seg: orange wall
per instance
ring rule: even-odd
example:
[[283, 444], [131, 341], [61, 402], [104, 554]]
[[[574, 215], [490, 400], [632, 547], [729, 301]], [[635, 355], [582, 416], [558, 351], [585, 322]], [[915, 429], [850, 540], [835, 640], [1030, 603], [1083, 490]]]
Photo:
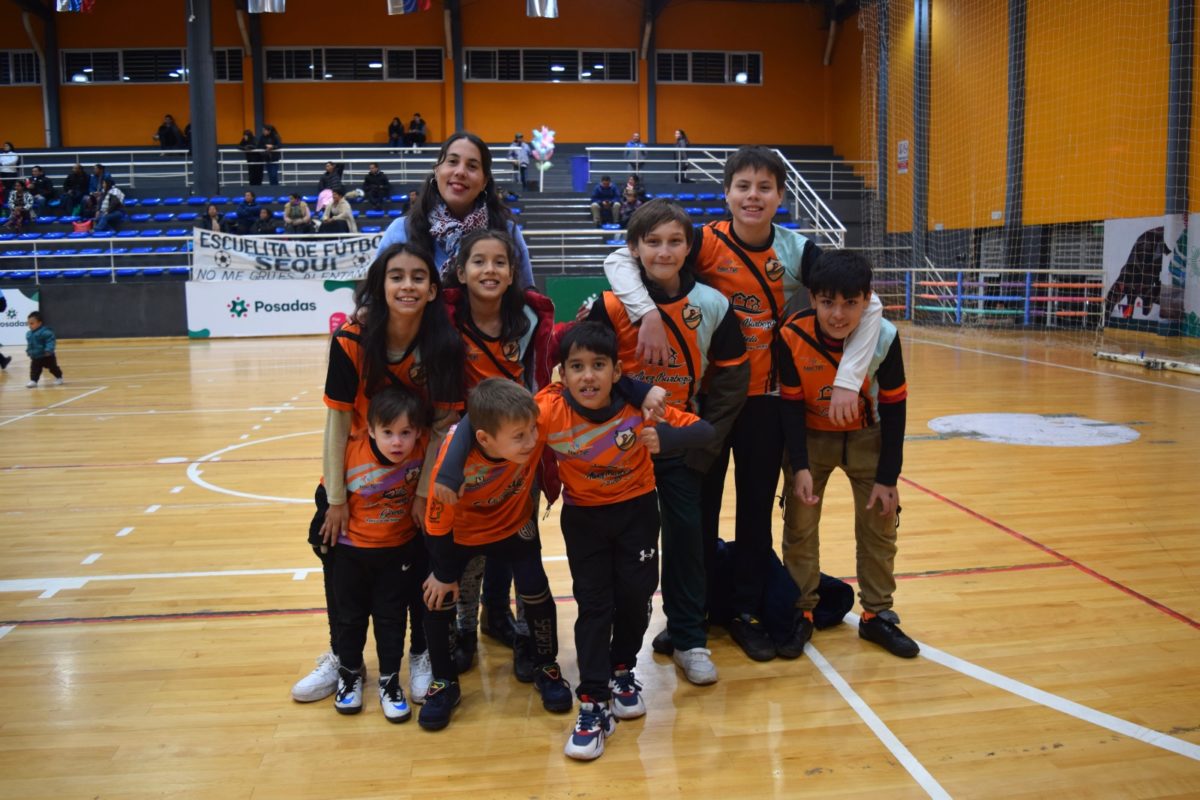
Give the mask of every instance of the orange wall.
[[[859, 16], [855, 15], [838, 26], [831, 65], [823, 69], [829, 97], [829, 111], [828, 118], [831, 134], [828, 139], [838, 154], [850, 161], [874, 160], [874, 129], [868, 132], [862, 123], [863, 111], [862, 81], [863, 69], [863, 33], [859, 29]], [[865, 177], [870, 171], [856, 165], [856, 172]]]
[[[11, 141], [18, 150], [42, 149], [45, 145], [45, 136], [42, 91], [40, 86], [17, 86], [13, 87], [0, 87], [0, 142]], [[13, 3], [0, 3], [0, 49], [31, 50], [32, 45], [24, 28], [20, 11]], [[33, 16], [33, 27], [36, 35], [41, 36], [41, 22]]]
[[934, 0], [932, 7], [932, 38], [929, 129], [930, 133], [928, 224], [931, 231], [939, 222], [947, 229], [1003, 225], [1003, 219], [992, 219], [992, 212], [1004, 210], [1007, 130], [1008, 3], [967, 3], [962, 0]]
[[1056, 3], [1030, 2], [1028, 8], [1024, 223], [1033, 224], [1148, 216], [1164, 212], [1165, 155], [1168, 75], [1167, 4], [1109, 0], [1095, 0], [1087, 13]]
[[[913, 146], [913, 86], [914, 26], [913, 3], [909, 0], [890, 0], [889, 63], [888, 106], [888, 144], [887, 163], [883, 166], [888, 172], [887, 232], [906, 232], [912, 229], [913, 168], [915, 153]], [[897, 174], [897, 147], [900, 140], [909, 141], [909, 167], [907, 174]]]

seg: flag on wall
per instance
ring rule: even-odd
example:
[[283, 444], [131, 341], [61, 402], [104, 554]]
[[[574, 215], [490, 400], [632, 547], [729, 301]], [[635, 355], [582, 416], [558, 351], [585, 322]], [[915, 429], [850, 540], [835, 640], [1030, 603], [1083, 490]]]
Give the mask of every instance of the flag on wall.
[[388, 14], [393, 15], [415, 13], [421, 11], [429, 11], [431, 4], [431, 0], [388, 0]]
[[93, 10], [95, 0], [56, 0], [56, 8], [58, 12], [89, 12]]
[[284, 13], [286, 9], [286, 0], [248, 0], [248, 11], [251, 13]]
[[558, 11], [557, 0], [527, 0], [527, 17], [554, 18], [558, 18]]

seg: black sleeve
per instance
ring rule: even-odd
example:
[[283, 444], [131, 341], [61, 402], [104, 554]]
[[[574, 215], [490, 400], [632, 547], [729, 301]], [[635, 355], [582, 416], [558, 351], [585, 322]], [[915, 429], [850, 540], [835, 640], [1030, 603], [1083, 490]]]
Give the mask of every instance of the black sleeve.
[[874, 381], [881, 390], [894, 390], [905, 386], [906, 380], [901, 349], [900, 338], [898, 334], [893, 340], [884, 358], [880, 364], [874, 376]]
[[813, 265], [822, 252], [820, 247], [810, 240], [807, 240], [801, 258], [801, 281], [802, 285], [808, 288], [809, 277]]
[[[430, 570], [438, 580], [444, 583], [453, 582], [456, 578], [450, 567], [454, 561], [453, 557], [454, 551], [453, 532], [441, 535], [434, 535], [424, 534], [424, 539], [430, 559]], [[432, 498], [430, 502], [438, 502]]]
[[457, 492], [465, 480], [464, 475], [465, 463], [469, 455], [474, 437], [474, 433], [468, 415], [464, 415], [458, 423], [446, 451], [435, 479], [436, 483]]
[[903, 448], [906, 424], [906, 400], [895, 403], [879, 404], [879, 411], [881, 430], [881, 449], [875, 482], [885, 486], [895, 486], [902, 468]]
[[717, 456], [744, 404], [748, 388], [750, 369], [749, 362], [744, 362], [728, 367], [710, 366], [706, 374], [708, 385], [706, 394], [701, 400], [700, 406], [703, 419], [709, 422], [714, 428], [714, 435], [707, 445], [689, 450], [685, 455], [685, 462], [687, 466], [701, 473], [707, 473]]
[[727, 310], [725, 315], [714, 331], [709, 346], [708, 357], [710, 362], [736, 359], [745, 354], [745, 339], [741, 332], [737, 316], [731, 305]]
[[325, 395], [331, 400], [352, 405], [358, 393], [359, 379], [358, 367], [340, 344], [339, 338], [347, 334], [340, 332], [332, 337], [325, 389]]
[[703, 419], [682, 427], [676, 427], [666, 423], [659, 423], [656, 427], [660, 443], [660, 450], [664, 453], [687, 449], [700, 448], [710, 444], [715, 434], [715, 430], [711, 424]]
[[784, 437], [790, 465], [795, 472], [809, 467], [807, 448], [807, 438], [805, 414], [806, 408], [803, 400], [781, 400], [781, 417], [784, 433]]
[[622, 374], [615, 387], [627, 398], [630, 405], [640, 408], [653, 386]]

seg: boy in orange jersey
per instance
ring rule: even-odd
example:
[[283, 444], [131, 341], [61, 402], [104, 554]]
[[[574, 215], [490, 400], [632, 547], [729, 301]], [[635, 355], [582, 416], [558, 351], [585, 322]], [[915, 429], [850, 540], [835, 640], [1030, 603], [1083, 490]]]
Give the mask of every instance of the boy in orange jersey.
[[[574, 705], [569, 684], [562, 677], [556, 660], [558, 647], [556, 607], [540, 557], [541, 547], [534, 515], [533, 481], [542, 447], [538, 435], [538, 408], [527, 388], [502, 378], [489, 378], [478, 384], [468, 397], [467, 408], [475, 439], [462, 469], [465, 484], [461, 500], [451, 505], [431, 496], [424, 522], [431, 569], [424, 585], [426, 633], [434, 677], [417, 721], [427, 731], [445, 728], [461, 696], [456, 665], [450, 651], [450, 627], [455, 624], [458, 583], [467, 564], [475, 555], [495, 556], [509, 563], [531, 634], [535, 669], [534, 684], [547, 711], [566, 712]], [[434, 475], [447, 457], [447, 451], [455, 437], [448, 437], [440, 450]]]
[[818, 601], [820, 500], [833, 469], [840, 466], [850, 480], [854, 495], [856, 554], [859, 596], [864, 610], [858, 635], [900, 657], [911, 658], [919, 654], [919, 646], [898, 628], [898, 619], [891, 610], [896, 583], [893, 575], [899, 498], [896, 485], [901, 468], [906, 416], [907, 389], [899, 339], [894, 326], [884, 319], [866, 377], [860, 388], [858, 420], [849, 424], [836, 422], [829, 414], [829, 400], [847, 337], [859, 326], [871, 295], [871, 266], [864, 256], [846, 251], [829, 251], [817, 258], [808, 280], [813, 308], [793, 315], [783, 324], [781, 335], [786, 354], [781, 360], [781, 391], [784, 428], [790, 464], [795, 468], [794, 493], [799, 500], [784, 536], [784, 560], [800, 591], [790, 635], [780, 646], [780, 655], [799, 657], [813, 630], [813, 611]]
[[744, 403], [749, 375], [745, 344], [730, 302], [716, 290], [699, 283], [685, 263], [694, 235], [692, 221], [682, 207], [661, 198], [643, 204], [630, 218], [627, 235], [628, 251], [637, 258], [642, 279], [668, 331], [670, 355], [664, 366], [638, 364], [635, 354], [638, 329], [615, 294], [605, 291], [591, 307], [589, 318], [616, 331], [621, 364], [638, 367], [631, 377], [667, 389], [667, 402], [682, 410], [696, 412], [696, 396], [703, 380], [707, 390], [703, 416], [716, 430], [711, 446], [680, 453], [659, 453], [653, 460], [662, 518], [662, 594], [668, 629], [655, 639], [655, 650], [669, 652], [689, 682], [700, 685], [715, 683], [719, 676], [710, 656], [705, 627], [706, 563], [713, 563], [713, 553], [706, 554], [701, 529], [701, 477], [716, 454], [717, 443], [724, 440]]
[[[718, 535], [722, 496], [731, 452], [735, 463], [734, 478], [736, 492], [734, 617], [726, 624], [732, 638], [752, 660], [767, 661], [778, 655], [776, 643], [755, 613], [762, 603], [764, 577], [760, 568], [772, 547], [772, 520], [784, 453], [779, 401], [779, 329], [787, 302], [798, 293], [821, 248], [804, 235], [772, 223], [783, 200], [788, 167], [777, 153], [761, 147], [742, 147], [726, 161], [724, 175], [725, 198], [733, 220], [708, 223], [697, 232], [690, 256], [698, 279], [719, 291], [730, 301], [739, 320], [750, 362], [750, 381], [745, 404], [705, 474], [701, 497], [704, 538], [710, 552]], [[638, 352], [648, 363], [665, 363], [670, 356], [663, 325], [631, 259], [607, 260], [605, 274], [633, 320], [641, 320]], [[856, 333], [848, 341], [829, 407], [835, 419], [846, 423], [853, 418], [857, 397], [877, 338], [883, 306], [874, 297]]]
[[[363, 657], [369, 618], [373, 620], [380, 673], [379, 696], [385, 718], [399, 724], [412, 716], [398, 676], [404, 645], [407, 612], [419, 626], [422, 615], [420, 582], [426, 566], [425, 549], [411, 512], [428, 440], [429, 408], [419, 396], [404, 387], [388, 387], [373, 396], [367, 409], [368, 436], [349, 441], [344, 459], [349, 519], [346, 531], [324, 542], [339, 551], [334, 563], [334, 587], [338, 601], [337, 652], [341, 662], [334, 706], [340, 714], [357, 714], [362, 708], [365, 671]], [[318, 492], [318, 505], [324, 498], [324, 492]]]

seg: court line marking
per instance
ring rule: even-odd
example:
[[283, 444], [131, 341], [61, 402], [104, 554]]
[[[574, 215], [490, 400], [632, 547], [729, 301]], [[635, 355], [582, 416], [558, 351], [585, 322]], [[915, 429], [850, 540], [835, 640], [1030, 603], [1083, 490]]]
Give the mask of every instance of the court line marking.
[[117, 532], [116, 535], [118, 537], [125, 537], [134, 531], [135, 527], [129, 526], [131, 527], [126, 527]]
[[951, 796], [848, 683], [810, 641], [805, 646], [805, 653], [823, 676], [927, 794], [932, 798], [950, 800]]
[[102, 557], [102, 553], [92, 553], [82, 560], [81, 565], [89, 565], [94, 563]]
[[[919, 641], [921, 649], [920, 656], [940, 665], [1034, 703], [1153, 746], [1181, 755], [1200, 762], [1200, 746], [1091, 708], [995, 672]], [[848, 613], [845, 620], [857, 626], [860, 618], [857, 614]]]
[[0, 421], [0, 426], [7, 425], [42, 413], [51, 409], [56, 408], [97, 393], [108, 388], [107, 386], [101, 386], [76, 396], [63, 400], [40, 409], [25, 413], [19, 416]]
[[900, 480], [922, 492], [951, 506], [1001, 531], [1018, 540], [1034, 547], [1092, 577], [1144, 603], [1177, 620], [1185, 623], [1196, 629], [1200, 629], [1199, 622], [1109, 577], [1063, 553], [993, 519], [912, 480], [901, 475]]
[[151, 514], [157, 512], [162, 506], [159, 504], [152, 504], [145, 509], [144, 513]]
[[8, 625], [6, 626], [0, 626], [0, 639], [1, 639], [13, 630], [15, 629], [16, 625]]
[[1004, 359], [1074, 371], [1096, 376], [1112, 378], [1160, 387], [1194, 393], [1200, 393], [1200, 388], [1184, 386], [1085, 368], [1036, 359], [1025, 356], [1017, 356], [928, 340], [910, 337], [911, 342], [941, 347], [949, 349], [991, 356]]
[[254, 500], [263, 500], [295, 504], [305, 504], [313, 502], [311, 498], [288, 498], [248, 493], [222, 487], [208, 482], [201, 478], [201, 464], [210, 461], [217, 461], [222, 454], [250, 446], [301, 436], [311, 436], [315, 434], [323, 434], [323, 428], [314, 430], [297, 432], [243, 442], [222, 448], [200, 457], [189, 464], [186, 474], [193, 483], [214, 492]]

